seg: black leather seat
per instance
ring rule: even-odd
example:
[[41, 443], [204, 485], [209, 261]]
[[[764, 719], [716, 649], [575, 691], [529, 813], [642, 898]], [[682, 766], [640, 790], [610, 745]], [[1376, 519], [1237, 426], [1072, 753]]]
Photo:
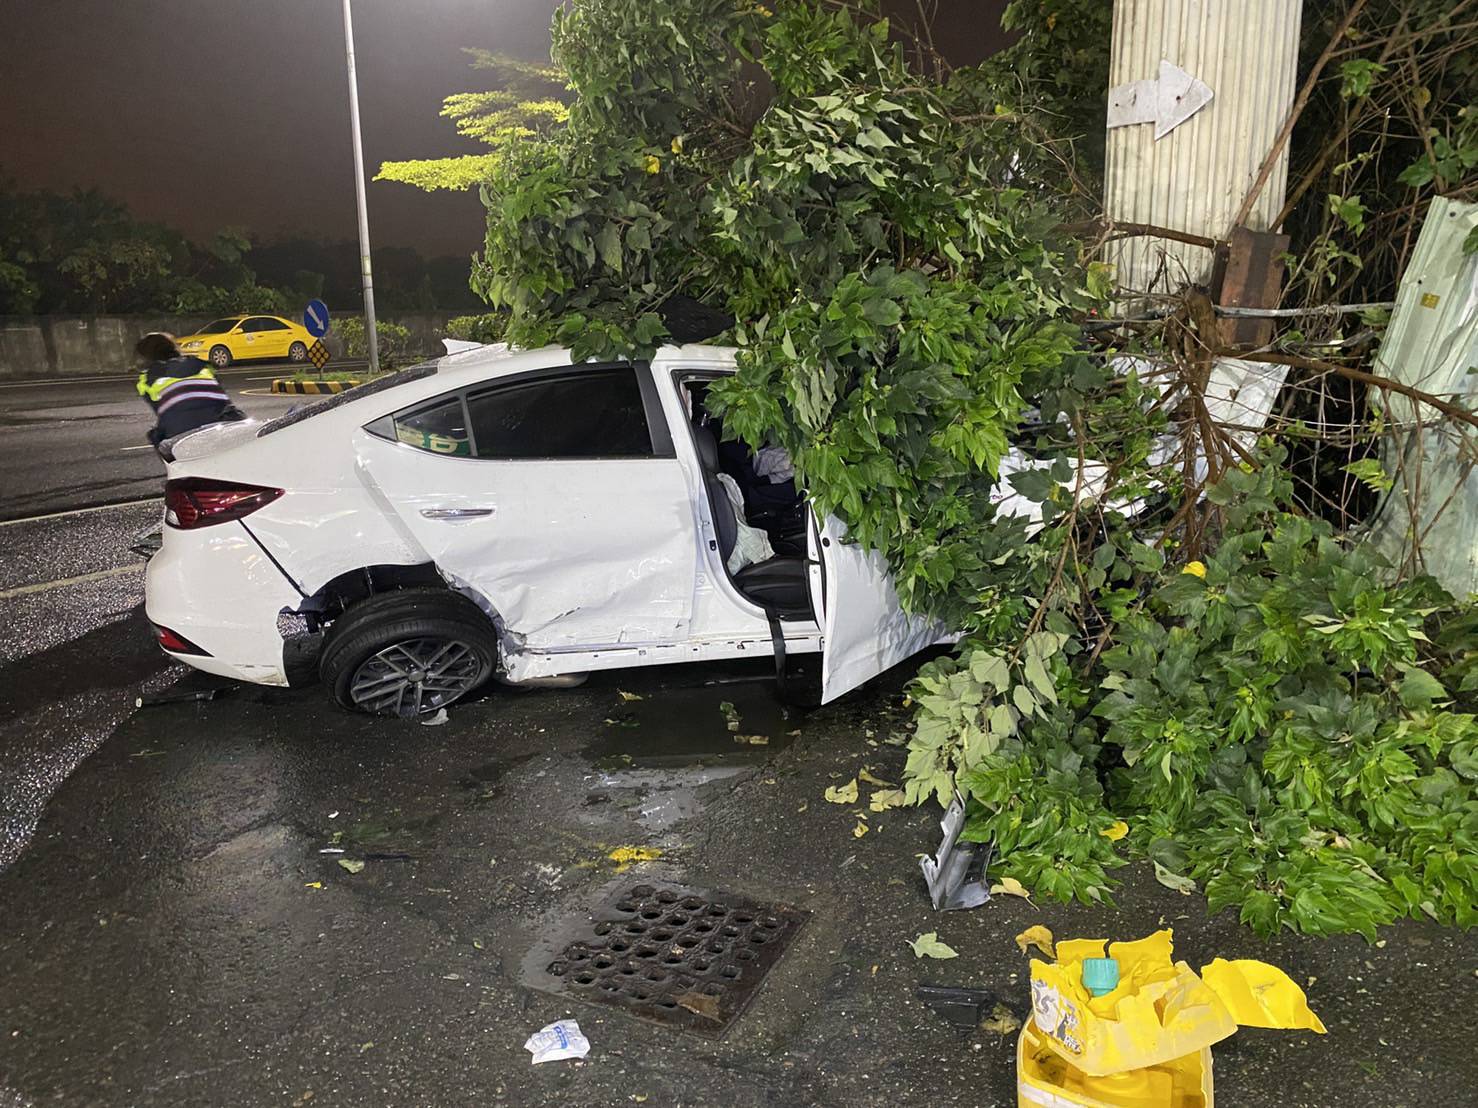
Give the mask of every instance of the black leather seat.
[[[776, 557], [747, 566], [730, 576], [741, 593], [780, 619], [806, 619], [813, 615], [809, 592], [806, 562], [802, 557]], [[726, 564], [737, 542], [738, 522], [726, 489], [719, 479], [719, 451], [716, 437], [709, 427], [694, 425], [693, 432], [721, 555]]]

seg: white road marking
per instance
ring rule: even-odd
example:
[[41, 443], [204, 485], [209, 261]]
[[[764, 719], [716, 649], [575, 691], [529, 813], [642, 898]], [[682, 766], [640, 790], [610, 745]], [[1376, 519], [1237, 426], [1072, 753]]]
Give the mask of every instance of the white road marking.
[[127, 452], [145, 450], [155, 449], [152, 444], [146, 444], [142, 445], [121, 448], [121, 452]]
[[22, 524], [138, 506], [146, 504], [162, 504], [162, 497], [151, 497], [126, 502], [88, 507], [8, 520], [0, 521], [0, 528]]
[[142, 572], [145, 567], [141, 565], [130, 565], [92, 573], [4, 590], [0, 590], [0, 600], [45, 592], [60, 588], [76, 585]]

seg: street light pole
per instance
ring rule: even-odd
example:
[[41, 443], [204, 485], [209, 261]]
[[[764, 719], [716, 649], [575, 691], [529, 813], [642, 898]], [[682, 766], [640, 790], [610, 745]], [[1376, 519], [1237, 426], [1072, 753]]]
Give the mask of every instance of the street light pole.
[[351, 115], [361, 269], [365, 320], [365, 329], [370, 372], [378, 373], [379, 363], [368, 223], [355, 56], [351, 9], [351, 0], [343, 0], [343, 14]]

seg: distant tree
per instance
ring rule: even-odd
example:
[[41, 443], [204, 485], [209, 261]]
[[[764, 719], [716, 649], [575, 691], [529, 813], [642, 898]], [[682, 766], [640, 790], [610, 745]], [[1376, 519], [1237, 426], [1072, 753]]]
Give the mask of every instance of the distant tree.
[[566, 103], [569, 97], [565, 74], [555, 66], [531, 62], [480, 49], [467, 49], [473, 68], [492, 73], [491, 90], [459, 93], [444, 98], [441, 115], [455, 122], [457, 133], [489, 146], [493, 152], [383, 163], [375, 179], [406, 183], [427, 191], [471, 189], [488, 179], [506, 149], [566, 121], [568, 114]]

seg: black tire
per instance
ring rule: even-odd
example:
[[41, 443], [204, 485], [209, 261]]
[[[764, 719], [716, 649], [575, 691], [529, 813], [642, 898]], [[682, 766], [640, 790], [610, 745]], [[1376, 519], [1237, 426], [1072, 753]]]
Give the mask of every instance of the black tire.
[[289, 351], [289, 357], [292, 362], [299, 363], [307, 361], [308, 357], [308, 348], [303, 342], [298, 341], [291, 344]]
[[229, 366], [233, 360], [228, 348], [223, 345], [215, 345], [209, 352], [209, 359], [212, 365], [219, 369], [223, 369]]
[[464, 596], [444, 589], [414, 588], [374, 596], [353, 606], [329, 628], [320, 659], [319, 674], [338, 704], [349, 710], [409, 718], [443, 708], [483, 685], [494, 672], [498, 655], [495, 629], [486, 615]]

